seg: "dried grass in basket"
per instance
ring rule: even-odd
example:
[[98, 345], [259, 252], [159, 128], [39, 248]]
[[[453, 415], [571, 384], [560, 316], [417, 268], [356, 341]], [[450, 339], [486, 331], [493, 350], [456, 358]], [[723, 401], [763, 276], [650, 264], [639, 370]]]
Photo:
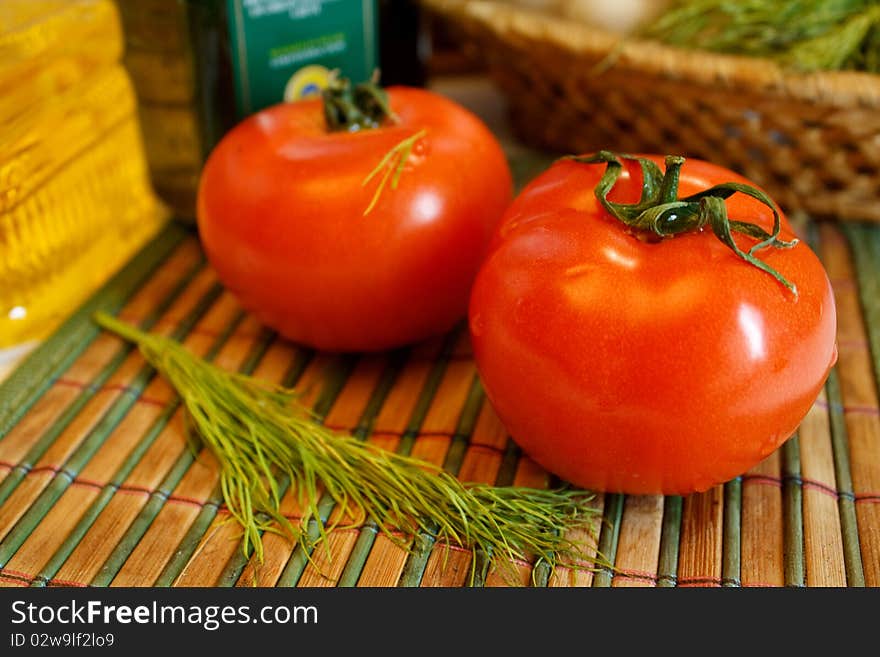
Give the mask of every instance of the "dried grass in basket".
[[845, 220], [880, 220], [880, 75], [855, 72], [794, 73], [769, 60], [684, 50], [649, 41], [618, 37], [582, 24], [501, 2], [457, 0], [421, 0], [429, 10], [460, 28], [467, 50], [487, 65], [489, 72], [508, 98], [511, 120], [519, 136], [527, 143], [564, 152], [583, 152], [609, 148], [619, 151], [673, 153], [708, 159], [738, 171], [766, 189], [788, 213], [800, 210]]

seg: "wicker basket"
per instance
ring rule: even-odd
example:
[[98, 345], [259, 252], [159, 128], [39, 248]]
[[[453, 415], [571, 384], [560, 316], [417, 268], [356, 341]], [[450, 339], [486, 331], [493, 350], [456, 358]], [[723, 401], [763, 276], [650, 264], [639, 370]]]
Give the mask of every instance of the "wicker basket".
[[736, 170], [765, 188], [789, 213], [798, 210], [838, 219], [880, 221], [880, 76], [857, 72], [790, 73], [768, 60], [681, 50], [650, 41], [626, 40], [571, 21], [518, 8], [508, 3], [458, 0], [422, 0], [427, 8], [461, 28], [467, 50], [487, 65], [489, 72], [508, 98], [512, 124], [526, 143], [565, 152], [585, 152], [605, 148], [626, 152], [676, 153], [710, 160]]

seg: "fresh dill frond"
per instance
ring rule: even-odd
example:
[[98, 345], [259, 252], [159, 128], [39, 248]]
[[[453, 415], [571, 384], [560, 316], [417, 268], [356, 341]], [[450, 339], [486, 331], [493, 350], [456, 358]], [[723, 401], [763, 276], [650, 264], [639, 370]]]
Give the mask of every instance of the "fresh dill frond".
[[[372, 444], [333, 432], [298, 404], [291, 389], [223, 369], [195, 356], [177, 341], [158, 335], [144, 332], [104, 312], [94, 316], [97, 324], [138, 345], [143, 357], [174, 386], [186, 410], [195, 441], [211, 450], [220, 466], [220, 485], [225, 505], [243, 530], [243, 551], [263, 561], [263, 531], [282, 532], [307, 545], [309, 522], [318, 524], [320, 543], [335, 526], [325, 526], [318, 511], [319, 488], [331, 497], [355, 527], [372, 520], [390, 539], [403, 544], [420, 534], [433, 534], [438, 542], [489, 555], [490, 565], [512, 574], [514, 560], [528, 558], [554, 567], [560, 564], [587, 569], [599, 559], [590, 555], [590, 544], [569, 537], [584, 529], [592, 533], [597, 515], [589, 492], [567, 488], [548, 490], [463, 483], [444, 469], [416, 458], [387, 451]], [[292, 523], [281, 511], [281, 498], [287, 480], [305, 512], [299, 521]]]
[[780, 0], [774, 3], [763, 0], [675, 0], [659, 18], [643, 30], [642, 36], [680, 47], [769, 58], [795, 70], [806, 71], [851, 69], [872, 72], [880, 72], [880, 5], [874, 0]]

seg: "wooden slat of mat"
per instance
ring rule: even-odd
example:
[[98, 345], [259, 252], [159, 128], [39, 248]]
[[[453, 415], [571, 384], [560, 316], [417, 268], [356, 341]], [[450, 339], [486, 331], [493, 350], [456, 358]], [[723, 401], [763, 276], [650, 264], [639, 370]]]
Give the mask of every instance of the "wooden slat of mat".
[[678, 577], [679, 550], [682, 520], [683, 500], [682, 496], [667, 496], [664, 500], [664, 505], [657, 573], [657, 586], [662, 588], [673, 587], [677, 585]]
[[[415, 457], [439, 466], [442, 465], [457, 425], [458, 419], [474, 377], [475, 369], [472, 360], [453, 359], [446, 365], [439, 385], [432, 395], [426, 414], [420, 424], [417, 436], [412, 439], [412, 447], [407, 451]], [[377, 538], [364, 567], [360, 584], [367, 586], [393, 586], [398, 584], [411, 554], [409, 550], [380, 534]], [[462, 333], [458, 339], [458, 349], [467, 343], [466, 334]], [[384, 565], [380, 571], [374, 567], [376, 563]]]
[[[399, 444], [399, 435], [377, 434], [370, 435], [372, 427], [385, 404], [392, 401], [389, 396], [405, 365], [401, 352], [386, 360], [374, 358], [362, 361], [345, 395], [332, 410], [327, 425], [352, 434], [352, 439], [365, 440], [384, 449], [395, 451]], [[327, 509], [327, 522], [342, 524], [328, 536], [327, 543], [308, 549], [304, 546], [296, 547], [284, 567], [277, 575], [286, 585], [311, 586], [336, 586], [359, 539], [361, 528], [354, 526], [355, 520], [349, 516], [341, 517], [342, 509], [336, 507], [335, 503], [329, 496], [319, 502], [319, 507]], [[310, 535], [312, 541], [319, 536], [313, 528]], [[410, 354], [410, 360], [420, 358], [419, 354]]]
[[[155, 407], [155, 414], [151, 420], [160, 423], [158, 435], [151, 437], [151, 424], [140, 422], [141, 418], [136, 414], [127, 416], [113, 433], [131, 450], [145, 438], [150, 441], [149, 446], [122, 482], [119, 490], [144, 491], [140, 494], [125, 494], [117, 492], [100, 512], [54, 577], [61, 581], [91, 583], [105, 563], [118, 548], [131, 524], [145, 506], [155, 499], [167, 497], [170, 491], [162, 489], [164, 479], [182, 451], [187, 450], [184, 419], [180, 408], [167, 406], [174, 397], [168, 383], [156, 376], [145, 391], [143, 399], [164, 399], [162, 407], [148, 403], [144, 406]], [[225, 339], [216, 337], [241, 311], [228, 294], [222, 294], [185, 338], [184, 344], [196, 354], [205, 354]], [[217, 355], [220, 362], [242, 358], [241, 342], [232, 342]], [[167, 411], [173, 412], [166, 423], [160, 419]], [[113, 473], [108, 473], [104, 476], [109, 480]]]
[[604, 509], [604, 495], [598, 494], [583, 503], [595, 513], [595, 521], [590, 529], [569, 530], [567, 537], [584, 543], [584, 557], [587, 561], [573, 566], [564, 562], [560, 563], [554, 571], [547, 576], [547, 587], [591, 587], [596, 567], [592, 562], [597, 556], [599, 528]]
[[826, 397], [823, 393], [811, 409], [799, 428], [803, 489], [806, 586], [837, 587], [846, 586], [846, 574], [841, 526], [837, 503], [838, 497]]
[[742, 481], [741, 477], [736, 477], [724, 484], [723, 515], [722, 560], [722, 586], [729, 587], [742, 587], [741, 579], [742, 565], [741, 561], [742, 553]]
[[785, 585], [793, 587], [805, 587], [803, 515], [803, 494], [801, 474], [799, 439], [796, 433], [792, 438], [785, 442], [780, 449], [781, 459], [783, 506], [783, 545]]
[[[288, 559], [280, 573], [273, 573], [279, 586], [295, 586], [302, 578], [303, 572], [315, 559], [324, 557], [328, 563], [332, 563], [333, 573], [327, 577], [337, 579], [339, 570], [346, 557], [331, 551], [331, 543], [347, 550], [348, 543], [344, 536], [355, 531], [350, 518], [345, 518], [341, 520], [346, 527], [337, 531], [335, 536], [323, 538], [317, 521], [309, 522], [304, 540], [290, 550]], [[361, 415], [355, 426], [347, 426], [354, 439], [363, 440], [368, 433], [379, 410], [388, 398], [392, 385], [399, 374], [402, 354], [398, 352], [389, 356], [388, 366], [384, 367], [380, 378], [369, 383], [374, 387], [365, 400], [352, 404], [361, 407], [360, 411], [351, 410]], [[317, 515], [325, 527], [337, 519], [334, 515], [335, 501], [331, 496], [318, 494]], [[235, 583], [246, 564], [239, 557], [239, 562], [225, 572], [222, 581], [224, 585]], [[326, 396], [325, 403], [315, 410], [316, 417], [323, 418], [329, 412], [336, 398], [334, 393], [334, 397]], [[348, 399], [362, 387], [362, 383], [349, 389], [347, 395]], [[348, 367], [346, 375], [352, 370]], [[338, 385], [334, 390], [340, 392]], [[345, 428], [337, 425], [337, 429]]]
[[605, 494], [603, 501], [603, 513], [598, 542], [598, 551], [606, 562], [598, 567], [593, 578], [592, 586], [598, 588], [611, 587], [614, 574], [613, 567], [617, 558], [617, 551], [625, 501], [625, 495], [616, 493]]
[[[412, 443], [412, 438], [420, 429], [431, 399], [434, 395], [454, 346], [440, 341], [432, 341], [413, 353], [384, 402], [374, 425], [370, 441], [378, 439], [393, 439], [395, 451], [408, 451]], [[381, 561], [386, 554], [400, 555], [385, 551], [385, 544], [392, 541], [371, 523], [367, 523], [360, 531], [338, 581], [338, 586], [391, 586], [391, 582], [378, 580], [383, 571]], [[295, 584], [296, 580], [288, 580], [284, 583]], [[404, 567], [401, 563], [394, 568]]]
[[[402, 353], [396, 352], [391, 354], [361, 357], [356, 367], [346, 367], [346, 379], [338, 379], [346, 385], [332, 388], [315, 407], [314, 414], [325, 421], [331, 429], [350, 435], [350, 440], [364, 440], [368, 433], [402, 366]], [[288, 543], [285, 550], [286, 563], [275, 557], [274, 562], [284, 568], [271, 570], [262, 576], [263, 580], [270, 576], [276, 581], [285, 577], [287, 586], [301, 580], [307, 569], [311, 567], [315, 583], [307, 586], [334, 585], [348, 557], [348, 551], [356, 533], [355, 520], [348, 516], [340, 517], [344, 509], [338, 508], [332, 496], [319, 491], [317, 507], [319, 516], [325, 527], [325, 536], [321, 535], [320, 527], [316, 521], [310, 521], [306, 529], [306, 539], [301, 546]], [[254, 568], [253, 558], [249, 564], [239, 552], [226, 566], [219, 582], [222, 586], [244, 585], [245, 570]]]
[[[90, 503], [64, 519], [67, 521], [77, 519], [76, 525], [68, 532], [60, 531], [64, 526], [63, 522], [56, 525], [48, 518], [43, 524], [51, 531], [64, 539], [43, 567], [34, 583], [43, 585], [52, 578], [92, 525], [98, 516], [117, 493], [142, 496], [150, 493], [140, 488], [133, 488], [125, 484], [124, 479], [132, 471], [172, 413], [173, 408], [168, 407], [157, 417], [151, 416], [142, 428], [146, 430], [144, 437], [131, 451], [127, 452], [124, 462], [120, 465], [111, 479], [102, 484], [95, 480], [79, 477], [72, 484], [72, 488], [65, 491], [65, 495], [73, 494], [77, 486], [84, 486], [100, 491]], [[134, 407], [120, 425], [137, 430], [139, 411], [151, 408], [155, 412], [155, 404], [145, 403], [144, 407], [138, 406]], [[124, 431], [117, 430], [117, 435], [124, 435]]]
[[61, 372], [67, 369], [101, 331], [91, 318], [98, 309], [116, 313], [145, 282], [153, 276], [156, 270], [191, 233], [175, 222], [171, 222], [98, 291], [94, 294], [19, 365], [0, 386], [0, 437], [5, 436]]
[[[213, 505], [215, 511], [221, 502], [204, 494], [204, 487], [214, 487], [217, 479], [217, 471], [215, 463], [207, 450], [203, 450], [174, 489], [172, 499], [181, 502], [165, 504], [111, 582], [110, 586], [137, 586], [154, 585], [171, 558], [181, 549], [180, 544], [194, 521], [207, 505]], [[285, 343], [276, 341], [268, 349], [253, 372], [253, 376], [270, 381], [281, 382], [293, 360], [294, 350]], [[239, 335], [230, 336], [230, 341], [241, 340], [253, 341], [249, 336], [257, 336], [262, 329], [253, 317], [247, 317], [238, 331]], [[242, 345], [249, 349], [252, 344]]]
[[471, 580], [471, 569], [474, 558], [471, 550], [443, 543], [435, 544], [425, 565], [419, 585], [423, 587], [461, 587], [467, 585]]
[[628, 496], [625, 501], [615, 565], [616, 571], [611, 586], [654, 586], [656, 582], [663, 514], [663, 497], [658, 495]]
[[[241, 529], [235, 522], [228, 522], [224, 514], [220, 514], [214, 521], [192, 557], [173, 584], [177, 586], [211, 586], [216, 585], [226, 565], [233, 556], [241, 551]], [[328, 371], [338, 367], [339, 358], [326, 355], [319, 355], [311, 361], [296, 387], [303, 392], [299, 401], [309, 407], [313, 406], [324, 391], [324, 386], [331, 386], [338, 390], [338, 383], [328, 380]], [[302, 510], [295, 506], [290, 510], [294, 514], [301, 515]], [[199, 491], [199, 495], [207, 495], [211, 490]]]
[[310, 551], [310, 558], [303, 571], [298, 582], [298, 586], [307, 587], [330, 587], [336, 585], [351, 551], [357, 539], [357, 529], [346, 522], [340, 515], [339, 508], [335, 507], [329, 515], [328, 524], [340, 523], [342, 528], [337, 528], [329, 533], [325, 543], [320, 543]]
[[826, 386], [835, 474], [838, 490], [838, 507], [841, 526], [847, 582], [848, 586], [865, 587], [865, 581], [861, 555], [857, 515], [849, 457], [848, 439], [838, 376], [836, 368], [832, 368]]
[[[531, 459], [526, 456], [520, 456], [517, 462], [514, 476], [512, 482], [503, 482], [516, 486], [522, 486], [545, 489], [549, 487], [550, 475]], [[523, 560], [514, 562], [515, 574], [512, 582], [525, 586], [532, 583], [533, 566], [531, 562]], [[510, 587], [511, 581], [508, 575], [499, 568], [493, 568], [488, 571], [485, 577], [484, 587]]]
[[[175, 489], [188, 471], [194, 470], [204, 477], [212, 477], [213, 458], [205, 452], [196, 456], [189, 446], [178, 452], [176, 458], [169, 467], [158, 488], [150, 496], [126, 530], [118, 545], [113, 550], [92, 580], [92, 586], [108, 586], [155, 519], [167, 503], [195, 505], [203, 509], [209, 505], [205, 501], [176, 494]], [[247, 327], [248, 321], [241, 322], [242, 314], [238, 308], [235, 316], [220, 333], [214, 331], [215, 345], [207, 355], [208, 359], [213, 359], [216, 347], [222, 345], [218, 362], [227, 369], [232, 369], [236, 360], [240, 363], [239, 371], [250, 374], [265, 352], [272, 337], [270, 332], [259, 330], [254, 326]], [[183, 409], [177, 406], [175, 414], [183, 415]], [[236, 353], [237, 347], [245, 350], [244, 355]], [[242, 330], [242, 336], [235, 335], [238, 330]]]
[[[396, 451], [409, 455], [416, 442], [446, 377], [447, 369], [457, 350], [462, 348], [462, 339], [460, 334], [447, 336], [447, 341], [435, 351], [437, 355], [431, 368], [421, 380], [418, 388], [413, 387], [410, 397], [410, 408], [386, 406], [377, 420], [376, 433], [382, 432], [387, 422], [404, 428]], [[409, 554], [409, 547], [401, 546], [399, 538], [392, 538], [368, 525], [362, 530], [348, 563], [340, 578], [340, 584], [347, 586], [357, 582], [359, 586], [395, 586], [399, 580]]]
[[[504, 450], [508, 440], [507, 433], [489, 402], [483, 399], [469, 443], [458, 472], [459, 479], [466, 482], [495, 483], [502, 464]], [[432, 553], [426, 566], [421, 586], [463, 586], [471, 581], [471, 568], [477, 568], [470, 551], [449, 548], [448, 552], [439, 545]]]
[[166, 294], [170, 294], [183, 282], [188, 282], [191, 276], [202, 270], [204, 263], [204, 256], [197, 240], [191, 236], [179, 245], [152, 274], [149, 279], [116, 314], [132, 324], [143, 324], [144, 318], [156, 315], [156, 320], [161, 322], [161, 317], [156, 314], [157, 309], [163, 309], [167, 305], [163, 301]]
[[[798, 429], [801, 455], [801, 472], [803, 486], [806, 586], [847, 586], [848, 570], [852, 576], [852, 565], [848, 568], [848, 558], [844, 527], [847, 519], [842, 517], [841, 496], [851, 494], [851, 478], [849, 474], [848, 460], [836, 444], [829, 406], [828, 390], [837, 386], [836, 371], [834, 371]], [[815, 223], [809, 226], [808, 234], [813, 250], [821, 255], [820, 233]], [[843, 481], [838, 481], [838, 475], [843, 475]]]
[[[264, 533], [263, 538], [264, 558], [262, 564], [253, 556], [249, 559], [235, 583], [237, 587], [260, 586], [274, 586], [297, 544], [286, 534]], [[303, 516], [304, 510], [293, 491], [288, 489], [282, 498], [280, 508], [282, 513], [294, 523]], [[234, 556], [240, 553], [236, 552]]]
[[[65, 564], [68, 568], [75, 567], [77, 556], [81, 559], [99, 559], [109, 555], [93, 581], [97, 585], [104, 585], [110, 580], [102, 570], [113, 561], [112, 556], [124, 551], [140, 537], [129, 523], [134, 520], [135, 525], [141, 518], [142, 510], [168, 501], [173, 504], [190, 505], [195, 502], [185, 498], [173, 498], [167, 482], [167, 477], [156, 485], [155, 480], [142, 484], [135, 484], [125, 481], [126, 475], [120, 472], [113, 479], [118, 482], [118, 489], [109, 486], [104, 492], [110, 495], [90, 509], [87, 520], [75, 533], [80, 538], [68, 548], [73, 560]], [[132, 465], [126, 467], [125, 471], [134, 471], [143, 465], [144, 458], [151, 460], [158, 453], [167, 455], [164, 461], [166, 468], [171, 459], [171, 454], [177, 441], [173, 437], [182, 435], [184, 429], [180, 415], [175, 412], [176, 403], [171, 405], [142, 438], [135, 449], [139, 456]], [[101, 534], [110, 526], [119, 541], [115, 544], [106, 545], [106, 549], [89, 550], [89, 542], [101, 540]], [[133, 502], [127, 502], [120, 497], [120, 493], [137, 493], [137, 499]], [[57, 563], [59, 554], [52, 558]], [[94, 557], [88, 555], [92, 551], [96, 553]], [[154, 464], [162, 463], [154, 459]], [[94, 572], [90, 565], [89, 572]]]
[[465, 482], [475, 482], [492, 483], [496, 482], [502, 463], [505, 448], [508, 441], [507, 432], [490, 403], [486, 400], [482, 405], [465, 455], [458, 474], [459, 479]]
[[743, 586], [756, 587], [783, 586], [784, 582], [781, 456], [777, 450], [744, 475], [742, 483], [741, 542], [741, 582]]
[[[238, 579], [237, 586], [248, 586], [255, 582], [261, 586], [276, 585], [288, 563], [295, 546], [291, 541], [281, 536], [269, 535], [264, 537], [266, 556], [265, 562], [258, 567], [252, 557]], [[327, 577], [316, 577], [312, 583], [303, 584], [310, 586], [328, 586], [337, 584], [341, 573], [344, 568], [357, 541], [360, 529], [336, 529], [331, 536], [333, 540], [333, 557], [329, 560], [332, 564], [332, 570]], [[369, 441], [380, 447], [392, 451], [396, 448], [398, 440], [396, 436], [387, 436], [383, 437], [375, 437]], [[319, 548], [316, 554], [313, 550], [312, 558], [319, 561], [322, 572], [327, 572], [323, 562], [327, 561], [325, 552]], [[291, 496], [289, 504], [290, 513], [300, 514], [301, 510]]]
[[[170, 586], [197, 548], [199, 543], [220, 511], [222, 504], [222, 495], [216, 486], [203, 505], [165, 505], [158, 514], [141, 540], [111, 584], [115, 586], [134, 585], [138, 581], [151, 583], [158, 586]], [[283, 340], [274, 340], [253, 372], [253, 376], [270, 381], [282, 381], [287, 385], [292, 385], [300, 376], [304, 368], [305, 358], [302, 352]], [[186, 478], [186, 474], [178, 488], [177, 495]]]
[[[83, 476], [97, 479], [118, 468], [121, 458], [130, 450], [133, 437], [142, 433], [143, 429], [147, 427], [147, 422], [138, 423], [136, 430], [127, 429], [114, 432], [83, 470]], [[261, 337], [261, 328], [257, 323], [244, 320], [226, 340], [217, 358], [217, 363], [233, 362], [248, 352]], [[205, 318], [206, 326], [196, 326], [191, 343], [196, 348], [203, 349], [196, 345], [201, 341], [206, 351], [214, 346], [217, 336], [222, 333], [222, 329], [211, 328], [209, 324], [215, 317], [220, 318], [226, 316], [232, 319], [238, 314], [237, 305], [231, 297], [224, 295]], [[141, 397], [141, 402], [130, 410], [126, 420], [138, 411], [153, 410], [158, 405], [160, 409], [167, 407], [177, 396], [161, 375], [150, 384]], [[137, 483], [135, 478], [138, 471], [144, 469], [140, 465], [129, 475], [132, 482]], [[153, 419], [157, 417], [151, 413]]]
[[[49, 482], [53, 479], [55, 474], [83, 443], [93, 434], [108, 412], [120, 403], [126, 403], [119, 414], [121, 419], [129, 405], [134, 403], [133, 397], [145, 384], [145, 380], [151, 375], [144, 367], [143, 360], [137, 352], [131, 352], [119, 368], [114, 371], [107, 381], [54, 440], [35, 463], [29, 472], [35, 476], [26, 478], [4, 505], [3, 519], [0, 523], [0, 539], [4, 536]], [[213, 276], [198, 276], [167, 313], [177, 313], [179, 308], [187, 308], [195, 304], [215, 283]], [[85, 388], [90, 382], [86, 380], [76, 382]], [[111, 337], [117, 346], [121, 346], [121, 340]], [[134, 383], [139, 378], [143, 381], [139, 386]]]
[[[474, 581], [473, 570], [477, 564], [475, 550], [465, 547], [436, 542], [434, 538], [423, 537], [425, 546], [431, 546], [426, 558], [416, 553], [412, 554], [404, 572], [402, 584], [416, 584], [423, 587], [457, 587]], [[473, 434], [476, 428], [484, 406], [488, 405], [474, 366], [471, 361], [471, 382], [457, 421], [455, 431], [445, 456], [443, 468], [459, 478], [462, 466], [470, 454], [471, 464], [477, 457], [471, 443]], [[481, 452], [475, 452], [486, 456], [485, 443]], [[482, 483], [492, 483], [490, 479]]]
[[[430, 414], [426, 420], [425, 430], [412, 453], [423, 460], [442, 459], [442, 468], [457, 477], [484, 400], [484, 393], [477, 377], [474, 363], [470, 359], [452, 362], [447, 373], [447, 380], [458, 381], [459, 387], [453, 397], [460, 396], [458, 410], [452, 405], [447, 406], [445, 419], [438, 413]], [[453, 586], [460, 576], [466, 573], [474, 555], [471, 549], [454, 545], [438, 544], [433, 533], [423, 532], [419, 537], [402, 573], [399, 586]], [[418, 450], [420, 443], [430, 450], [420, 455]], [[431, 437], [432, 433], [439, 439], [426, 443], [426, 439]], [[425, 573], [430, 568], [431, 576], [426, 582]], [[450, 431], [444, 430], [444, 426], [455, 427]]]
[[[3, 517], [10, 519], [3, 525], [5, 534], [11, 525], [10, 521], [17, 521], [14, 528], [0, 545], [0, 564], [4, 563], [18, 548], [41, 521], [50, 508], [78, 477], [90, 458], [126, 416], [152, 375], [152, 369], [145, 366], [138, 352], [132, 352], [112, 375], [101, 390], [101, 394], [91, 399], [40, 458], [35, 467], [16, 489], [3, 506]], [[201, 314], [204, 300], [214, 298], [219, 291], [210, 277], [206, 279], [197, 276], [169, 308], [168, 314], [176, 313], [181, 309], [190, 308], [192, 313]]]
[[449, 363], [442, 382], [434, 398], [411, 452], [412, 456], [436, 464], [442, 463], [456, 434], [460, 415], [474, 381], [476, 371], [473, 361], [457, 360]]
[[[584, 553], [587, 563], [571, 564], [560, 562], [552, 572], [542, 563], [534, 573], [531, 566], [524, 563], [518, 565], [521, 581], [541, 586], [556, 587], [589, 587], [594, 585], [594, 577], [597, 567], [592, 561], [597, 557], [599, 538], [604, 516], [606, 496], [601, 493], [597, 493], [583, 503], [595, 513], [595, 521], [591, 528], [574, 529], [567, 532], [567, 537], [576, 541], [583, 541]], [[503, 473], [504, 465], [496, 483], [500, 485], [508, 485], [519, 482], [523, 485], [545, 488], [549, 486], [552, 478], [549, 474], [528, 457], [520, 456], [517, 446], [510, 440], [507, 447], [505, 458], [515, 457], [516, 472], [513, 478], [509, 480]], [[501, 585], [501, 581], [494, 576], [486, 585]], [[601, 555], [603, 560], [608, 555]]]
[[[186, 448], [185, 436], [177, 427], [183, 427], [183, 411], [179, 407], [172, 418], [174, 428], [163, 432], [126, 478], [125, 485], [150, 491], [156, 486], [178, 454]], [[232, 298], [224, 293], [184, 342], [195, 354], [204, 355], [215, 345], [222, 328], [212, 328], [212, 324], [232, 322], [240, 311]], [[159, 400], [158, 411], [151, 419], [155, 420], [168, 405], [176, 401], [175, 393], [165, 379], [158, 375], [145, 391], [141, 399], [150, 401], [142, 405], [153, 407], [158, 405], [154, 401]], [[218, 364], [227, 365], [243, 360], [254, 338], [249, 336], [242, 340], [227, 340], [216, 358]], [[143, 433], [149, 424], [139, 422], [132, 427], [121, 424], [113, 436], [113, 444], [130, 448]], [[97, 475], [97, 468], [105, 460], [110, 461], [114, 458], [112, 454], [103, 455], [97, 462], [88, 466]], [[130, 414], [124, 419], [136, 418]]]
[[[514, 441], [510, 439], [505, 428], [487, 399], [482, 405], [471, 440], [473, 448], [468, 451], [462, 461], [459, 476], [466, 481], [472, 480], [485, 470], [491, 470], [485, 473], [487, 480], [498, 486], [511, 486], [515, 480], [520, 462], [521, 451]], [[478, 550], [473, 558], [467, 580], [469, 586], [482, 587], [486, 585], [486, 579], [489, 572], [490, 556]], [[524, 564], [529, 570], [531, 564]], [[480, 452], [487, 453], [480, 456]]]
[[[48, 383], [49, 387], [30, 409], [0, 442], [0, 475], [5, 480], [8, 473], [15, 472], [14, 480], [4, 481], [0, 489], [0, 502], [4, 501], [23, 476], [33, 468], [37, 461], [54, 442], [63, 429], [72, 421], [90, 399], [101, 391], [102, 387], [130, 350], [130, 346], [107, 334], [101, 333], [78, 357], [65, 372]], [[144, 285], [122, 309], [149, 327], [157, 320], [156, 309], [160, 313], [175, 297], [179, 286], [185, 283], [201, 260], [199, 251], [193, 241], [187, 241], [178, 248], [168, 261], [168, 266]]]
[[[199, 510], [186, 529], [185, 533], [175, 547], [173, 553], [164, 566], [154, 582], [155, 586], [167, 587], [172, 585], [192, 557], [223, 506], [222, 490], [218, 485], [210, 494], [207, 501]], [[300, 379], [314, 355], [311, 351], [303, 349], [295, 349], [285, 341], [276, 339], [269, 345], [265, 354], [259, 355], [255, 358], [255, 372], [262, 372], [264, 377], [274, 381], [275, 377], [272, 373], [274, 367], [289, 363], [289, 369], [283, 376], [283, 385], [293, 387]], [[151, 523], [150, 532], [155, 528]], [[164, 507], [159, 513], [165, 512]]]
[[[370, 401], [378, 394], [387, 395], [387, 390], [381, 383], [390, 366], [387, 359], [373, 356], [362, 359], [351, 376], [345, 388], [329, 413], [325, 421], [328, 426], [340, 431], [351, 432], [358, 426], [368, 425], [375, 419], [368, 416]], [[356, 528], [335, 530], [328, 537], [330, 551], [319, 545], [312, 553], [312, 559], [306, 566], [298, 582], [298, 586], [335, 586], [357, 540], [358, 534]], [[352, 523], [351, 517], [342, 517], [340, 508], [335, 508], [330, 517], [330, 522], [345, 525]]]
[[837, 368], [849, 445], [849, 456], [859, 529], [861, 555], [866, 585], [875, 587], [880, 585], [880, 491], [880, 415], [877, 389], [853, 265], [849, 248], [838, 228], [825, 223], [821, 227], [822, 257], [833, 283], [838, 316], [838, 340], [839, 358]]
[[[880, 561], [877, 557], [877, 547], [880, 542], [880, 489], [878, 485], [878, 473], [880, 469], [880, 460], [877, 456], [880, 436], [880, 414], [877, 409], [876, 400], [880, 390], [880, 295], [880, 229], [872, 225], [846, 226], [855, 265], [864, 324], [868, 335], [869, 349], [873, 366], [874, 392], [871, 406], [858, 410], [872, 417], [871, 430], [873, 436], [871, 450], [874, 455], [867, 472], [863, 472], [865, 489], [855, 491], [855, 500], [858, 507], [860, 534], [866, 583], [872, 586], [880, 586]], [[853, 411], [844, 398], [844, 407], [847, 412]], [[868, 550], [863, 549], [865, 545], [870, 546]]]
[[679, 557], [678, 586], [720, 586], [722, 570], [723, 492], [723, 486], [716, 486], [704, 493], [690, 495], [684, 498]]
[[120, 342], [108, 335], [100, 335], [68, 370], [64, 379], [58, 380], [51, 386], [24, 417], [0, 443], [0, 477], [5, 479], [8, 473], [18, 470], [17, 474], [22, 477], [32, 470], [36, 461], [52, 443], [61, 429], [69, 423], [62, 420], [62, 415], [68, 415], [72, 420], [79, 408], [70, 409], [76, 401], [81, 402], [75, 406], [81, 407], [87, 400], [100, 392], [101, 381], [97, 381], [98, 390], [72, 383], [82, 381], [95, 381], [120, 353]]

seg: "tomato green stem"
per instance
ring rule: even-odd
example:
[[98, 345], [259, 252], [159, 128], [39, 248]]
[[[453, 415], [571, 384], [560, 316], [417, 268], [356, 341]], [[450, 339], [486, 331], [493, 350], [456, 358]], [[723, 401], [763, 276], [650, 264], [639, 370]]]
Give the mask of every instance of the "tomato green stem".
[[323, 90], [322, 95], [325, 121], [328, 131], [355, 131], [375, 128], [389, 121], [397, 122], [397, 117], [389, 106], [387, 93], [377, 83], [376, 78], [353, 86], [349, 79], [340, 76], [335, 71], [331, 76], [327, 87]]
[[[787, 241], [780, 239], [781, 219], [777, 206], [764, 192], [752, 186], [733, 182], [723, 183], [684, 198], [677, 198], [680, 174], [685, 158], [678, 156], [667, 156], [663, 173], [653, 161], [644, 158], [601, 151], [591, 156], [570, 156], [564, 159], [586, 164], [606, 163], [606, 170], [594, 190], [597, 200], [607, 212], [630, 228], [658, 239], [668, 238], [686, 232], [698, 231], [708, 225], [716, 236], [740, 258], [772, 276], [796, 296], [796, 286], [768, 264], [756, 257], [756, 253], [767, 248], [792, 248], [798, 243], [797, 239]], [[725, 200], [736, 193], [740, 193], [756, 199], [773, 211], [773, 231], [769, 233], [755, 223], [729, 220]], [[612, 202], [607, 198], [623, 171], [622, 159], [639, 163], [642, 173], [642, 192], [639, 202], [630, 204]], [[759, 241], [746, 251], [739, 246], [734, 238], [735, 232]]]

